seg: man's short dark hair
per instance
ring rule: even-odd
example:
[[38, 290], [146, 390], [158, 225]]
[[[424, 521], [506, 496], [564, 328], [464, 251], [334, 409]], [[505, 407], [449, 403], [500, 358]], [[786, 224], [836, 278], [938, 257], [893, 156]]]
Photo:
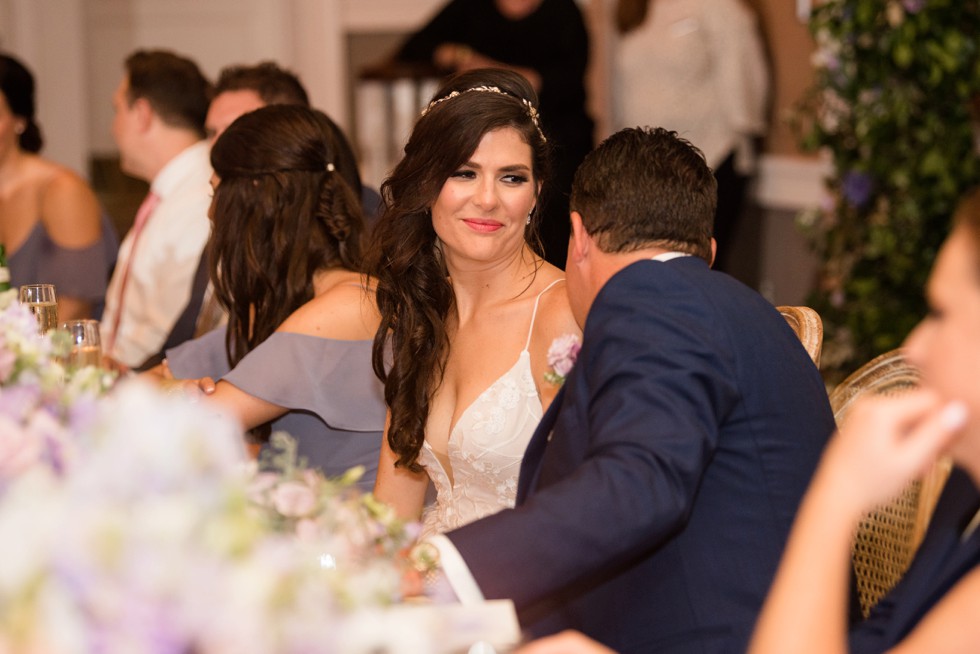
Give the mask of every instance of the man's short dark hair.
[[262, 101], [267, 105], [277, 104], [310, 106], [308, 94], [296, 75], [272, 62], [262, 62], [253, 66], [237, 65], [224, 68], [220, 73], [215, 86], [215, 96], [227, 91], [250, 90], [256, 92]]
[[189, 59], [166, 50], [139, 50], [130, 55], [125, 62], [128, 81], [128, 101], [131, 103], [140, 98], [146, 99], [154, 110], [167, 125], [193, 130], [203, 138], [205, 120], [211, 97], [211, 85], [194, 62]]
[[674, 132], [663, 128], [626, 128], [608, 138], [587, 156], [576, 172], [570, 198], [570, 208], [580, 214], [586, 231], [604, 252], [626, 252], [652, 247], [689, 253], [711, 262], [711, 239], [717, 199], [717, 183], [700, 150]]

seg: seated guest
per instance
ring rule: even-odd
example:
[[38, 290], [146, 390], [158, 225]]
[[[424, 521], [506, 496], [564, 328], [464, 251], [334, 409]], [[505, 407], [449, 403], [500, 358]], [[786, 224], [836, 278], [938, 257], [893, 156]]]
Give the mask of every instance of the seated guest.
[[114, 229], [101, 209], [93, 192], [83, 180], [66, 168], [37, 155], [42, 146], [41, 132], [35, 121], [35, 83], [32, 75], [20, 61], [6, 54], [0, 54], [0, 125], [8, 126], [0, 132], [0, 241], [6, 248], [11, 285], [15, 287], [30, 283], [51, 283], [56, 286], [59, 320], [97, 316], [101, 314], [107, 283], [115, 260], [118, 243]]
[[[783, 560], [757, 626], [749, 654], [876, 652], [972, 654], [980, 641], [980, 626], [975, 619], [980, 602], [980, 536], [977, 532], [980, 476], [980, 387], [975, 379], [980, 360], [980, 343], [975, 336], [980, 325], [980, 192], [974, 190], [960, 205], [954, 230], [941, 250], [927, 290], [932, 311], [906, 340], [905, 354], [922, 372], [921, 390], [894, 398], [869, 398], [851, 408], [845, 427], [830, 443], [799, 512]], [[854, 526], [867, 511], [896, 495], [907, 482], [930, 467], [942, 452], [951, 454], [956, 464], [914, 563], [897, 587], [876, 606], [866, 623], [853, 630], [849, 648], [846, 636], [847, 583]], [[608, 654], [609, 650], [573, 631], [530, 643], [519, 654]]]
[[710, 269], [714, 249], [711, 235], [716, 199], [715, 179], [698, 150], [671, 131], [635, 128], [616, 133], [588, 155], [576, 174], [571, 197], [571, 235], [566, 272], [572, 312], [585, 329], [581, 351], [563, 386], [530, 441], [521, 468], [516, 506], [420, 544], [417, 561], [426, 578], [438, 581], [439, 571], [426, 564], [437, 553], [453, 590], [463, 600], [511, 598], [523, 626], [535, 637], [573, 627], [621, 652], [743, 652], [776, 567], [794, 515], [834, 422], [822, 379], [797, 337], [771, 303], [730, 277]]
[[369, 470], [360, 482], [366, 490], [373, 486], [385, 415], [382, 389], [371, 368], [371, 347], [379, 320], [369, 279], [360, 273], [363, 221], [360, 205], [344, 179], [337, 157], [338, 148], [330, 122], [323, 113], [298, 106], [272, 105], [241, 116], [216, 141], [211, 151], [215, 187], [211, 212], [213, 227], [207, 250], [216, 297], [228, 311], [228, 325], [168, 352], [168, 360], [154, 374], [181, 378], [220, 377], [207, 400], [231, 409], [244, 426], [263, 438], [273, 430], [284, 430], [297, 439], [299, 456], [329, 475], [338, 475], [358, 464]]
[[[785, 555], [753, 639], [752, 653], [908, 652], [973, 654], [980, 644], [980, 626], [976, 619], [980, 605], [980, 504], [976, 490], [980, 483], [980, 339], [980, 191], [972, 191], [960, 205], [954, 229], [938, 255], [926, 292], [931, 312], [909, 336], [904, 346], [908, 360], [922, 372], [921, 390], [898, 398], [869, 400], [851, 409], [845, 428], [832, 440], [802, 507]], [[899, 585], [873, 611], [866, 624], [857, 627], [848, 646], [845, 636], [846, 584], [854, 525], [864, 513], [897, 494], [909, 479], [925, 471], [946, 450], [957, 464], [914, 562]]]
[[[205, 122], [205, 128], [210, 144], [236, 119], [245, 113], [268, 105], [281, 104], [309, 107], [310, 103], [305, 89], [295, 75], [271, 62], [266, 62], [251, 66], [233, 66], [223, 69], [219, 76]], [[206, 257], [202, 256], [195, 275], [190, 299], [159, 353], [143, 364], [143, 368], [152, 367], [162, 360], [166, 350], [187, 340], [189, 334], [200, 336], [224, 322], [225, 316], [214, 297], [212, 288], [208, 282], [208, 267]], [[370, 223], [380, 210], [380, 197], [376, 191], [362, 185], [353, 151], [340, 128], [327, 116], [327, 120], [337, 146], [337, 168], [354, 192], [360, 196], [365, 215]]]
[[[212, 142], [240, 115], [261, 107], [274, 104], [288, 104], [311, 107], [307, 92], [296, 75], [272, 62], [263, 62], [252, 66], [228, 66], [220, 72], [205, 123], [208, 138]], [[342, 130], [327, 117], [338, 139], [338, 162], [343, 162], [345, 180], [361, 199], [366, 219], [371, 225], [379, 213], [381, 199], [376, 190], [362, 185], [353, 150]]]
[[167, 51], [137, 51], [125, 60], [126, 72], [113, 97], [114, 112], [113, 134], [119, 149], [123, 172], [150, 182], [150, 190], [119, 250], [119, 261], [109, 285], [101, 327], [104, 349], [109, 361], [123, 368], [136, 368], [160, 350], [190, 297], [192, 280], [210, 229], [206, 211], [210, 202], [208, 147], [203, 130], [211, 86], [192, 61]]

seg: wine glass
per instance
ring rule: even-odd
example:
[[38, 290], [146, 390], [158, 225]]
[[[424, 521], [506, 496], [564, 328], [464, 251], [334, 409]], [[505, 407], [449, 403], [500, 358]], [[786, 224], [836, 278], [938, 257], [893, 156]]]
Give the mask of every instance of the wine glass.
[[28, 284], [20, 287], [19, 292], [20, 302], [28, 306], [37, 320], [40, 334], [44, 334], [58, 325], [55, 288], [53, 284]]
[[67, 321], [62, 325], [62, 329], [68, 333], [71, 341], [71, 350], [67, 360], [67, 367], [72, 370], [76, 370], [88, 366], [100, 367], [102, 363], [102, 355], [99, 325], [98, 321], [91, 319], [76, 319]]

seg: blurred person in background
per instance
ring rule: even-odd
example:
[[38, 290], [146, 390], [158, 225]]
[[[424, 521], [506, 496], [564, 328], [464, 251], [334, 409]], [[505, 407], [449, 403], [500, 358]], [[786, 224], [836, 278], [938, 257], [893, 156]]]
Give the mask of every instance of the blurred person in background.
[[124, 369], [137, 368], [160, 351], [191, 295], [193, 277], [211, 227], [207, 215], [211, 195], [208, 144], [204, 139], [204, 124], [212, 87], [193, 61], [166, 50], [139, 50], [125, 60], [125, 73], [113, 97], [114, 116], [112, 132], [120, 153], [122, 172], [151, 183], [149, 192], [119, 250], [119, 260], [109, 286], [101, 329], [107, 365]]
[[[243, 114], [262, 107], [275, 104], [287, 104], [311, 107], [307, 91], [296, 75], [272, 62], [262, 62], [252, 66], [240, 65], [229, 66], [221, 70], [215, 86], [214, 97], [209, 108], [205, 124], [208, 139], [212, 142], [237, 118]], [[372, 225], [380, 211], [381, 198], [377, 191], [362, 184], [355, 155], [348, 139], [339, 126], [327, 116], [339, 150], [336, 157], [345, 164], [337, 169], [343, 170], [344, 178], [361, 201], [367, 223]]]
[[619, 0], [615, 5], [615, 33], [612, 76], [613, 129], [649, 125], [676, 131], [702, 151], [718, 182], [718, 204], [715, 215], [714, 234], [719, 249], [714, 267], [728, 273], [734, 266], [729, 258], [732, 239], [744, 207], [748, 184], [756, 168], [757, 140], [766, 134], [769, 78], [765, 52], [753, 12], [743, 0]]
[[[270, 105], [294, 105], [309, 108], [310, 104], [307, 92], [296, 75], [272, 62], [263, 62], [253, 65], [234, 65], [226, 67], [219, 73], [205, 121], [205, 130], [209, 143], [213, 144], [231, 123], [243, 114]], [[223, 309], [216, 300], [209, 280], [207, 254], [201, 255], [194, 277], [190, 298], [159, 352], [143, 364], [142, 369], [149, 369], [162, 361], [167, 350], [187, 340], [190, 334], [197, 338], [225, 322], [226, 316]], [[336, 144], [337, 169], [361, 202], [367, 224], [372, 224], [380, 209], [381, 199], [375, 190], [362, 185], [352, 148], [339, 126], [328, 117], [323, 116]]]
[[115, 231], [87, 183], [72, 171], [39, 155], [43, 142], [40, 130], [35, 121], [35, 83], [32, 74], [19, 60], [7, 54], [0, 54], [0, 241], [6, 249], [12, 287], [33, 283], [50, 283], [56, 286], [59, 320], [101, 316], [108, 279], [115, 261], [118, 242]]

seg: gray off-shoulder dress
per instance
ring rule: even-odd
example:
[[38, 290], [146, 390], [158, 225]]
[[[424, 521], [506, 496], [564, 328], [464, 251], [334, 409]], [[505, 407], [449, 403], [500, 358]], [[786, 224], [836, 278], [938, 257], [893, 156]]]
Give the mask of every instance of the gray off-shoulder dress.
[[363, 465], [366, 472], [357, 485], [368, 492], [373, 488], [386, 415], [382, 385], [373, 372], [371, 365], [372, 340], [346, 341], [277, 331], [241, 360], [234, 369], [230, 371], [225, 351], [225, 331], [223, 327], [167, 351], [167, 363], [176, 378], [198, 378], [206, 376], [227, 381], [250, 395], [290, 410], [272, 423], [272, 431], [286, 431], [297, 440], [299, 456], [305, 458], [308, 465], [321, 470], [328, 476], [339, 476], [353, 466]]
[[57, 294], [73, 297], [92, 303], [94, 318], [101, 317], [107, 286], [116, 259], [119, 242], [114, 227], [106, 214], [102, 214], [101, 221], [102, 234], [100, 240], [86, 248], [72, 249], [61, 247], [52, 240], [42, 221], [38, 220], [25, 242], [13, 253], [8, 253], [8, 265], [11, 277], [10, 282], [13, 287], [34, 283], [49, 283], [55, 285]]

